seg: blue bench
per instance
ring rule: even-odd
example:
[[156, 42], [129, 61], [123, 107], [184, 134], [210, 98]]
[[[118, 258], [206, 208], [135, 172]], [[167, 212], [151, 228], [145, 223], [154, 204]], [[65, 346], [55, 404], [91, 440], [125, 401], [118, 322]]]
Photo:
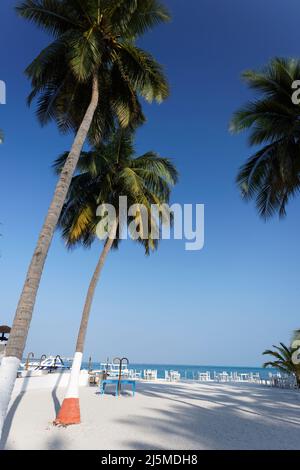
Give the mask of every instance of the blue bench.
[[122, 386], [127, 384], [132, 386], [133, 397], [134, 395], [135, 397], [136, 386], [136, 382], [135, 380], [125, 379], [121, 379], [120, 381], [117, 379], [105, 379], [100, 382], [100, 391], [101, 395], [104, 395], [106, 385], [111, 384], [115, 385], [116, 389], [116, 396], [119, 396], [118, 384], [120, 383], [120, 391]]

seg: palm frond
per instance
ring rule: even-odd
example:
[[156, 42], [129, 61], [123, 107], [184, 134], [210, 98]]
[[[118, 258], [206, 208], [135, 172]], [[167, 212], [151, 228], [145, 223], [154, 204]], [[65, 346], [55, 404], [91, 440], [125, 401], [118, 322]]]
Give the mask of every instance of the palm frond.
[[[136, 241], [144, 247], [146, 255], [157, 248], [159, 239], [151, 235], [151, 227], [155, 227], [155, 232], [160, 233], [160, 223], [165, 223], [172, 219], [171, 215], [166, 213], [165, 203], [169, 201], [171, 187], [178, 181], [178, 172], [170, 160], [159, 156], [154, 152], [148, 152], [141, 156], [136, 157], [132, 132], [118, 128], [107, 141], [87, 152], [82, 152], [75, 175], [72, 180], [67, 199], [60, 218], [59, 227], [68, 247], [74, 247], [80, 244], [89, 247], [95, 238], [97, 224], [99, 220], [96, 214], [97, 207], [102, 204], [111, 204], [117, 208], [119, 204], [119, 196], [127, 196], [128, 206], [136, 205], [139, 209], [133, 217], [128, 217], [127, 223], [129, 230], [138, 230], [140, 235]], [[54, 169], [57, 174], [62, 171], [67, 158], [67, 151], [54, 162]], [[152, 205], [157, 205], [161, 210], [159, 217], [153, 221]], [[118, 246], [119, 240], [116, 238], [114, 246]], [[120, 232], [126, 227], [118, 227]]]
[[150, 54], [128, 42], [124, 42], [114, 56], [115, 62], [119, 68], [121, 74], [130, 84], [135, 92], [139, 93], [142, 96], [150, 103], [155, 100], [160, 103], [168, 97], [169, 93], [169, 87], [162, 68], [154, 59]]
[[130, 20], [127, 24], [125, 35], [130, 38], [131, 37], [141, 36], [142, 35], [159, 24], [169, 22], [171, 18], [170, 14], [168, 10], [162, 3], [155, 0], [137, 0], [137, 7], [131, 16]]
[[273, 346], [276, 350], [267, 350], [263, 352], [263, 355], [267, 355], [272, 356], [275, 360], [268, 361], [263, 364], [263, 368], [271, 367], [275, 368], [287, 374], [292, 374], [296, 376], [298, 386], [300, 386], [300, 365], [294, 363], [292, 359], [293, 352], [294, 354], [295, 349], [288, 347], [281, 342], [279, 346]]
[[258, 98], [240, 108], [233, 116], [229, 129], [234, 133], [249, 130], [249, 146], [263, 145], [263, 147], [250, 157], [240, 169], [237, 178], [237, 183], [243, 197], [247, 200], [255, 199], [258, 212], [265, 220], [277, 213], [281, 217], [286, 216], [286, 207], [289, 201], [297, 195], [300, 189], [300, 105], [293, 105], [291, 97], [293, 81], [299, 78], [300, 68], [300, 60], [286, 59], [275, 58], [262, 71], [248, 71], [243, 74], [244, 81], [258, 94]]
[[17, 13], [23, 18], [32, 22], [44, 30], [55, 36], [57, 36], [67, 31], [71, 28], [76, 28], [80, 27], [80, 17], [74, 15], [74, 5], [68, 5], [67, 2], [63, 2], [59, 0], [26, 0], [19, 4], [16, 8]]
[[26, 69], [32, 87], [28, 99], [29, 104], [36, 100], [36, 110], [39, 121], [43, 126], [53, 119], [62, 132], [77, 131], [89, 104], [91, 94], [93, 75], [98, 74], [100, 98], [89, 132], [89, 140], [93, 145], [107, 137], [115, 124], [133, 129], [144, 123], [145, 119], [139, 99], [142, 97], [148, 100], [160, 102], [168, 96], [168, 84], [161, 67], [149, 53], [135, 46], [135, 38], [160, 22], [164, 22], [168, 16], [166, 10], [158, 1], [152, 0], [66, 0], [25, 0], [18, 5], [17, 10], [22, 17], [53, 35], [53, 40]]

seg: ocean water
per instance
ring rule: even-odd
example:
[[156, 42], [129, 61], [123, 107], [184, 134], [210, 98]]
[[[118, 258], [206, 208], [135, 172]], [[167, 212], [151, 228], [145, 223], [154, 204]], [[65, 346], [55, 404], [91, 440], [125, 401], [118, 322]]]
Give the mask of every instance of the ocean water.
[[[278, 370], [270, 368], [266, 369], [259, 367], [251, 367], [219, 366], [183, 365], [169, 364], [138, 364], [130, 363], [128, 367], [130, 369], [136, 370], [136, 372], [142, 372], [146, 369], [152, 369], [157, 370], [157, 374], [158, 378], [165, 378], [165, 371], [168, 370], [178, 371], [181, 375], [181, 378], [189, 380], [198, 379], [198, 372], [205, 372], [209, 371], [212, 377], [214, 372], [219, 373], [225, 371], [229, 374], [232, 372], [237, 372], [238, 374], [245, 373], [247, 374], [252, 373], [259, 373], [262, 379], [266, 379], [270, 376], [267, 374], [271, 373], [275, 374]], [[93, 361], [92, 366], [93, 369], [99, 369], [99, 363]], [[82, 368], [87, 369], [89, 364], [85, 361]]]

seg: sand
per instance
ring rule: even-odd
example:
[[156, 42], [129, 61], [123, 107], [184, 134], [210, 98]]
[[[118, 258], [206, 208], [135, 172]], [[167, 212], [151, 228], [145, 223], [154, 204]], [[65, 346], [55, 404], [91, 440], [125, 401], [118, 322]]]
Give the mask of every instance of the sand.
[[123, 449], [265, 449], [300, 449], [300, 392], [278, 389], [252, 384], [180, 383], [174, 384], [152, 383], [137, 383], [137, 394], [133, 398], [129, 392], [119, 398], [109, 394], [102, 397], [97, 393], [97, 389], [85, 387], [80, 389], [82, 424], [65, 428], [55, 428], [51, 424], [63, 395], [63, 388], [53, 392], [46, 390], [33, 390], [13, 399], [0, 445], [0, 449]]

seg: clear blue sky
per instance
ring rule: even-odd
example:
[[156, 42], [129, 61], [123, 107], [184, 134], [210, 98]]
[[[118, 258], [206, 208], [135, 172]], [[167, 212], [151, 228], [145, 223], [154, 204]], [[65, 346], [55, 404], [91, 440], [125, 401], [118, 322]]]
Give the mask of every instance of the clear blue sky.
[[[239, 79], [242, 70], [261, 66], [273, 56], [300, 56], [299, 0], [225, 0], [167, 0], [174, 17], [171, 24], [156, 29], [142, 41], [143, 47], [152, 51], [165, 66], [172, 86], [172, 97], [161, 106], [146, 107], [148, 123], [138, 134], [137, 149], [142, 152], [152, 149], [173, 158], [180, 171], [180, 182], [173, 195], [173, 201], [181, 203], [204, 203], [206, 207], [206, 239], [204, 251], [186, 252], [182, 241], [164, 241], [156, 254], [146, 259], [141, 248], [130, 241], [123, 243], [119, 251], [109, 257], [95, 297], [86, 345], [86, 356], [91, 354], [95, 360], [121, 354], [129, 357], [132, 362], [232, 365], [258, 365], [262, 363], [261, 350], [280, 341], [288, 341], [292, 329], [300, 326], [299, 301], [300, 250], [299, 239], [299, 199], [290, 204], [287, 219], [280, 223], [277, 219], [266, 224], [259, 219], [253, 206], [242, 203], [234, 183], [237, 168], [250, 153], [245, 136], [233, 137], [227, 131], [231, 113], [251, 95]], [[0, 242], [0, 323], [11, 323], [30, 258], [55, 185], [51, 164], [59, 153], [69, 148], [71, 136], [61, 137], [53, 124], [41, 130], [32, 110], [24, 104], [30, 86], [22, 71], [48, 41], [47, 37], [33, 26], [15, 17], [12, 0], [1, 0], [0, 13], [1, 62], [0, 78], [7, 82], [7, 106], [0, 106], [0, 128], [5, 129], [6, 143], [0, 147], [1, 169], [0, 204], [1, 237]], [[41, 353], [72, 354], [88, 283], [99, 254], [100, 244], [89, 251], [79, 250], [67, 252], [57, 233], [52, 246], [42, 280], [26, 350]]]

